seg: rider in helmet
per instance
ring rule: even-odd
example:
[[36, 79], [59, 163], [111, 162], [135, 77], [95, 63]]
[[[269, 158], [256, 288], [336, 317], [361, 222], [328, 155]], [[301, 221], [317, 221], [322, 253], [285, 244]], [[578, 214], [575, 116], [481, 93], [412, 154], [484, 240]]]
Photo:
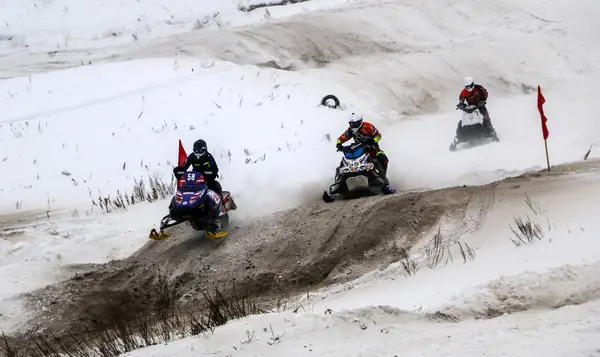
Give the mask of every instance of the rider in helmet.
[[219, 169], [213, 156], [207, 150], [207, 145], [205, 141], [200, 139], [193, 144], [193, 151], [186, 160], [183, 165], [183, 171], [187, 170], [191, 165], [194, 171], [197, 171], [202, 173], [207, 184], [208, 188], [216, 192], [222, 197], [222, 188], [220, 184], [216, 179], [218, 176]]
[[340, 135], [336, 143], [337, 151], [341, 151], [342, 147], [342, 143], [354, 138], [355, 142], [362, 142], [365, 146], [366, 151], [368, 152], [371, 158], [377, 158], [375, 162], [380, 164], [381, 177], [384, 181], [384, 185], [382, 188], [382, 193], [391, 193], [396, 192], [390, 186], [387, 178], [388, 158], [386, 154], [380, 148], [378, 143], [381, 139], [381, 134], [376, 127], [372, 124], [363, 120], [363, 116], [357, 112], [351, 112], [348, 118], [349, 127], [345, 132]]
[[467, 105], [477, 105], [480, 112], [484, 118], [483, 126], [491, 135], [494, 131], [488, 111], [485, 105], [488, 97], [488, 91], [481, 85], [474, 83], [474, 79], [471, 77], [466, 77], [464, 80], [464, 87], [459, 96], [459, 103], [457, 104], [457, 108], [462, 110]]
[[223, 194], [221, 184], [216, 180], [219, 170], [213, 155], [207, 151], [207, 145], [205, 141], [199, 138], [193, 145], [193, 151], [188, 157], [182, 167], [185, 172], [191, 165], [194, 171], [201, 172], [204, 178], [208, 188], [218, 194], [221, 197], [213, 197], [210, 190], [209, 193], [209, 203], [211, 210], [212, 222], [209, 228], [209, 232], [214, 233], [220, 232], [220, 222], [218, 218], [220, 213]]

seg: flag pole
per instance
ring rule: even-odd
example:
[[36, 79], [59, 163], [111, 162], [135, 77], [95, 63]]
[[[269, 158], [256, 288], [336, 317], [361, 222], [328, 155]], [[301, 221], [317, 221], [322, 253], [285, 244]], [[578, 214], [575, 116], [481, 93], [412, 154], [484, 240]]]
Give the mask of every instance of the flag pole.
[[547, 170], [550, 171], [549, 153], [548, 152], [547, 139], [549, 135], [549, 132], [546, 124], [547, 120], [543, 108], [543, 104], [545, 103], [545, 99], [542, 93], [539, 84], [538, 86], [538, 93], [537, 104], [541, 119], [541, 124], [543, 137], [544, 141], [546, 157], [547, 165]]
[[545, 149], [547, 165], [547, 170], [550, 171], [551, 171], [550, 168], [549, 156], [547, 143], [547, 139], [544, 139]]
[[[187, 155], [183, 146], [181, 139], [179, 139], [178, 156], [178, 166], [182, 166], [187, 158]], [[176, 187], [176, 189], [180, 188], [180, 182], [181, 181], [177, 180]]]

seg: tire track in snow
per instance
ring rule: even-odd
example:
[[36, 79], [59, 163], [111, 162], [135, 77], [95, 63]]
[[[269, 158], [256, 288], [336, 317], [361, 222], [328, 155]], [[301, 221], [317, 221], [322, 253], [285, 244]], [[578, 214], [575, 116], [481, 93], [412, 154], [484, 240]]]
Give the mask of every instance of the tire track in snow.
[[597, 278], [600, 273], [600, 262], [579, 266], [567, 265], [554, 268], [544, 272], [526, 272], [512, 276], [496, 279], [486, 284], [475, 287], [465, 292], [462, 296], [451, 301], [433, 312], [410, 311], [391, 306], [381, 305], [368, 306], [340, 311], [335, 315], [347, 321], [384, 319], [388, 322], [407, 323], [425, 319], [434, 322], [458, 322], [470, 320], [490, 319], [505, 315], [533, 310], [553, 310], [600, 300], [600, 282]]
[[542, 273], [538, 272], [526, 272], [512, 276], [500, 278], [466, 292], [461, 298], [456, 299], [440, 309], [440, 312], [457, 320], [491, 318], [507, 314], [535, 309], [556, 309], [571, 305], [577, 305], [600, 299], [600, 282], [597, 278], [600, 274], [600, 263], [594, 263], [580, 266], [567, 265], [561, 266]]

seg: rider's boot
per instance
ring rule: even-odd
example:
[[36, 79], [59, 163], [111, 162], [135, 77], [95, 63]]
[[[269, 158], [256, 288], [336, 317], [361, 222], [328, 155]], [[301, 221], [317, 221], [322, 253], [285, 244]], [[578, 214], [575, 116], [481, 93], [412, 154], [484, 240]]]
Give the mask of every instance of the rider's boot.
[[210, 221], [207, 230], [207, 237], [212, 238], [219, 238], [222, 234], [221, 227], [221, 223], [219, 219], [218, 218]]
[[387, 178], [387, 171], [383, 164], [378, 160], [374, 160], [374, 163], [378, 173], [378, 175], [382, 180], [384, 184], [385, 185], [389, 185], [389, 182]]
[[396, 190], [392, 187], [390, 185], [386, 185], [381, 188], [381, 192], [386, 195], [388, 194], [392, 194], [396, 192]]
[[457, 144], [463, 141], [465, 141], [464, 140], [461, 133], [462, 125], [462, 120], [460, 120], [457, 126], [456, 131], [455, 140], [455, 144]]
[[498, 141], [497, 135], [494, 127], [493, 126], [489, 117], [485, 117], [483, 122], [484, 130], [485, 128], [485, 133], [491, 136], [494, 140], [494, 141]]
[[389, 179], [387, 178], [387, 174], [388, 162], [384, 163], [382, 163], [378, 160], [377, 160], [380, 176], [384, 184], [381, 189], [382, 194], [392, 194], [396, 192], [396, 190], [390, 186]]
[[488, 117], [484, 117], [483, 122], [483, 127], [487, 135], [488, 134], [492, 134], [494, 130], [494, 129], [491, 123], [491, 119]]
[[331, 184], [329, 195], [337, 194], [341, 190], [343, 182], [342, 177], [340, 173], [340, 168], [342, 167], [342, 163], [340, 163], [340, 164], [336, 169], [334, 180], [334, 184], [332, 186]]

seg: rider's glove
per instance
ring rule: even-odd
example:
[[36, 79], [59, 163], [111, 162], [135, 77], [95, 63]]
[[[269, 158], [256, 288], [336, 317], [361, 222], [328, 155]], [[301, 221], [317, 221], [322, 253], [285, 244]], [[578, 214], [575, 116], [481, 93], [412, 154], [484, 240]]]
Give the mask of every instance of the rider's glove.
[[463, 103], [458, 103], [456, 106], [457, 111], [458, 109], [462, 110], [467, 106]]
[[205, 171], [203, 174], [204, 178], [208, 181], [214, 181], [219, 175], [214, 173], [214, 171]]
[[480, 101], [479, 103], [478, 101], [478, 106], [481, 107], [485, 106], [486, 105], [486, 101]]
[[337, 151], [342, 151], [343, 147], [342, 143], [337, 143], [336, 147], [337, 149]]

